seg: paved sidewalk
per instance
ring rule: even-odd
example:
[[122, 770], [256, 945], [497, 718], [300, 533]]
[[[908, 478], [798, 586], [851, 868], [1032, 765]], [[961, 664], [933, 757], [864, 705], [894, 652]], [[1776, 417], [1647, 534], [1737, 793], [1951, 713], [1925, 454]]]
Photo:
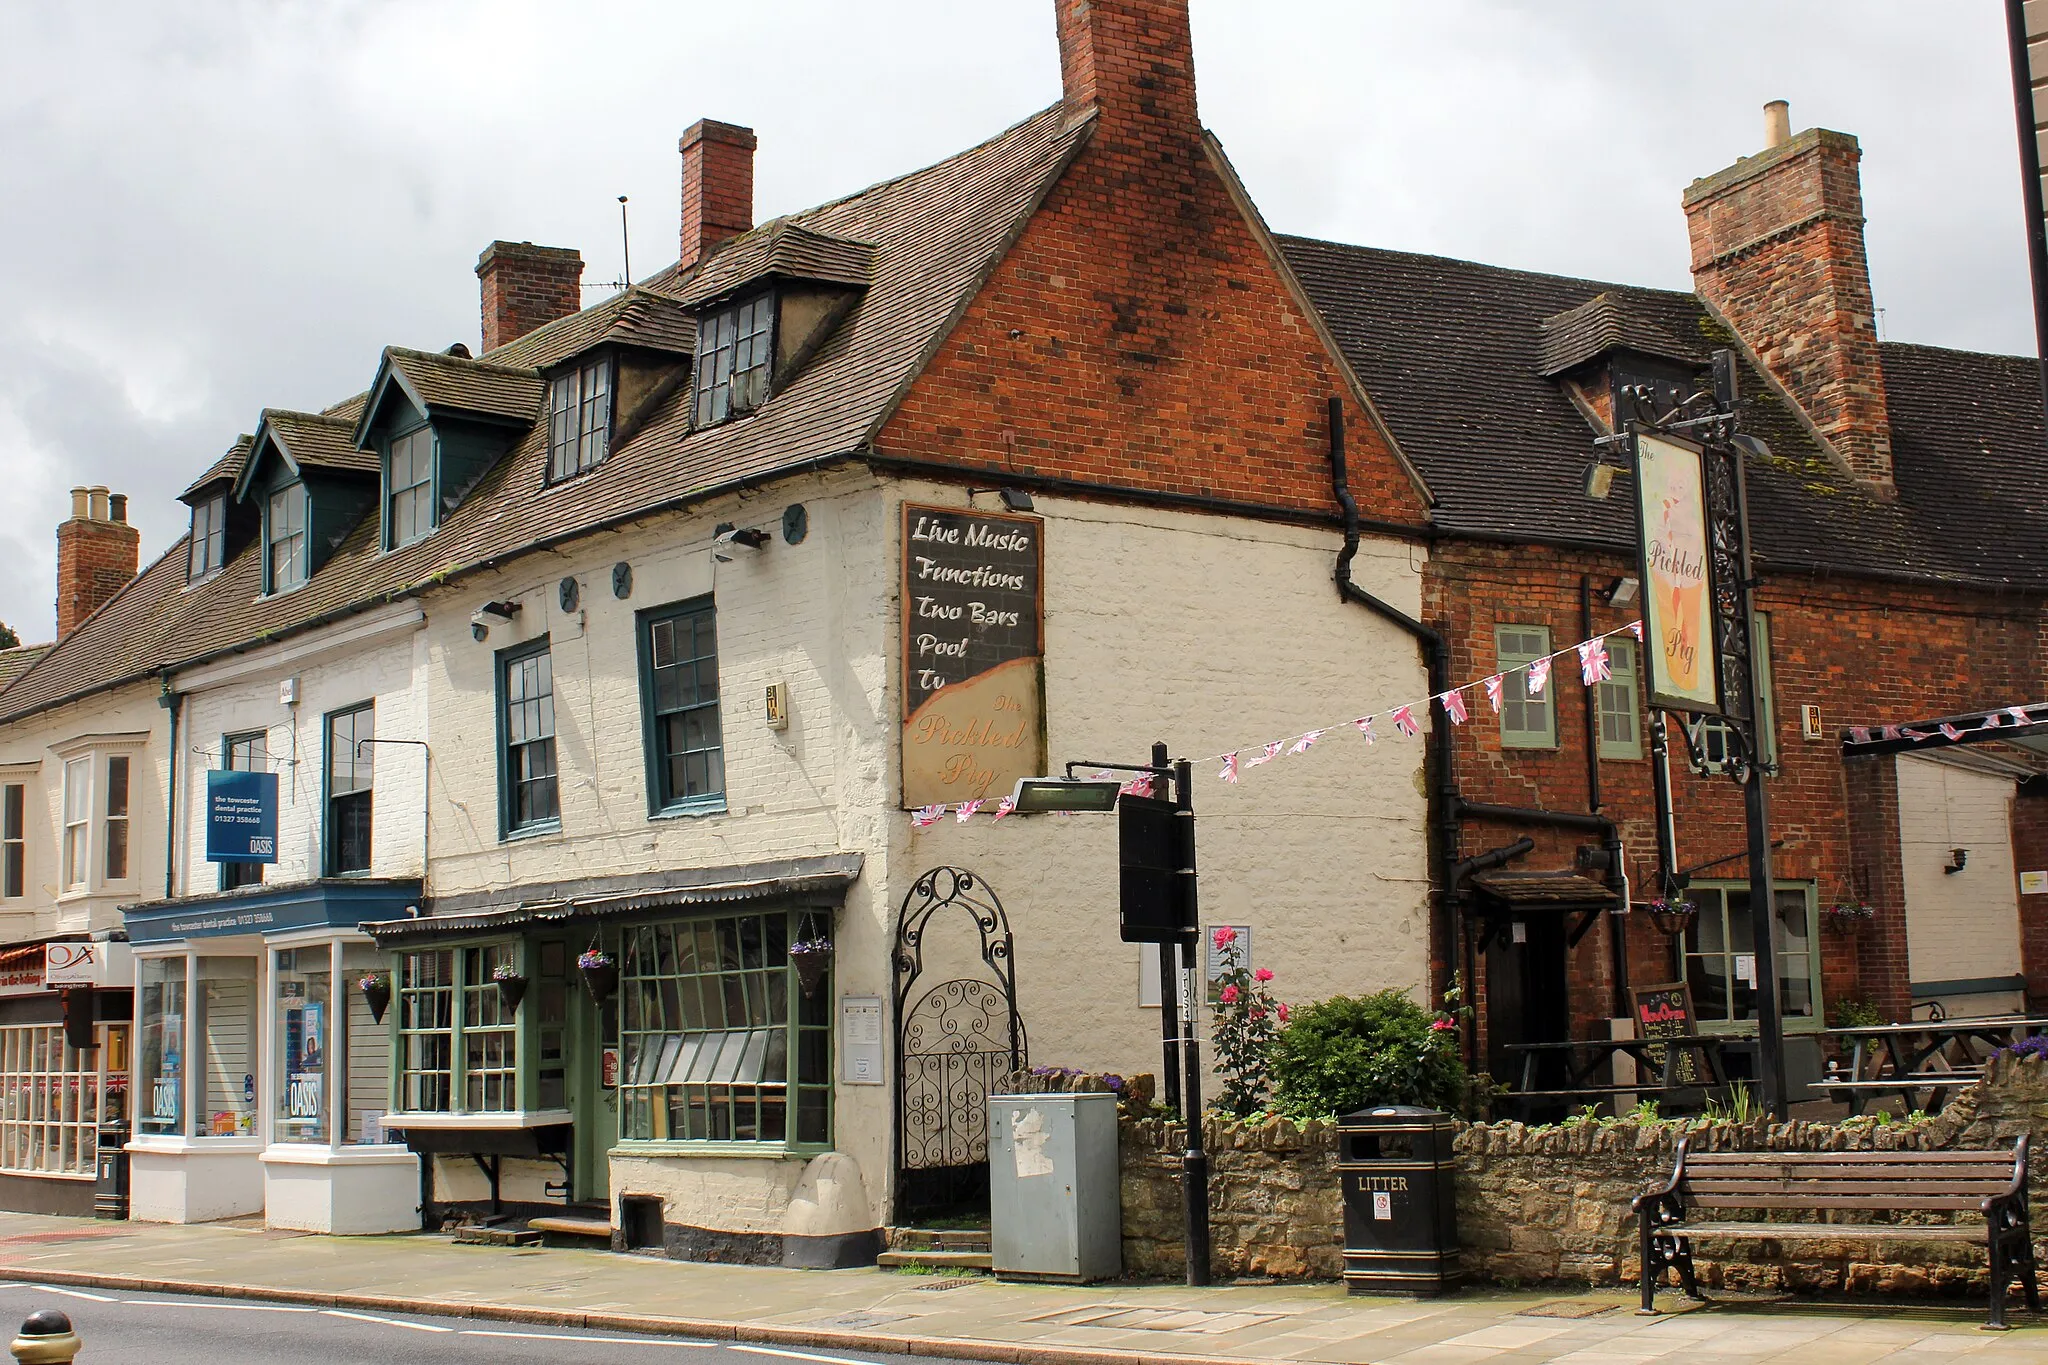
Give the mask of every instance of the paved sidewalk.
[[1632, 1296], [1618, 1291], [1473, 1291], [1433, 1301], [1348, 1298], [1340, 1286], [1236, 1285], [1201, 1290], [1159, 1285], [1041, 1286], [858, 1269], [826, 1272], [693, 1264], [591, 1251], [457, 1246], [441, 1235], [333, 1239], [231, 1224], [180, 1227], [0, 1213], [0, 1279], [63, 1285], [272, 1298], [319, 1304], [805, 1346], [1053, 1365], [1135, 1361], [1287, 1361], [1423, 1365], [1565, 1361], [1597, 1364], [1797, 1361], [1801, 1365], [1955, 1361], [1992, 1365], [2048, 1360], [2048, 1323], [2022, 1311], [2012, 1333], [1983, 1332], [1981, 1304], [1824, 1304], [1760, 1301], [1692, 1308], [1676, 1293], [1659, 1299], [1681, 1311], [1650, 1319], [1634, 1317]]

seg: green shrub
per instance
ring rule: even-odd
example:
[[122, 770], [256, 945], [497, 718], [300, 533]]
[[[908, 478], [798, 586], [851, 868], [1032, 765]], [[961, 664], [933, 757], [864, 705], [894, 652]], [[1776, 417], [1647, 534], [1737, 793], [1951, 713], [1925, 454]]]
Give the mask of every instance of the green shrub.
[[1431, 1014], [1394, 989], [1363, 997], [1337, 997], [1298, 1009], [1277, 1037], [1269, 1059], [1277, 1111], [1297, 1119], [1331, 1117], [1378, 1104], [1422, 1105], [1459, 1113], [1467, 1099], [1467, 1076], [1457, 1053], [1457, 1031], [1447, 1016]]

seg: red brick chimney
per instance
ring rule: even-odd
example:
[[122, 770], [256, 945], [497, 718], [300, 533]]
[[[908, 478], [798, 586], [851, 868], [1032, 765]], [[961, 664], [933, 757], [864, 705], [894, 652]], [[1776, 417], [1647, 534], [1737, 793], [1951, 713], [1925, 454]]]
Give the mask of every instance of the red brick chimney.
[[72, 516], [57, 527], [57, 575], [56, 636], [61, 640], [97, 608], [115, 596], [139, 572], [139, 532], [126, 522], [127, 496], [110, 494], [105, 487], [71, 489]]
[[578, 250], [539, 246], [527, 242], [494, 241], [481, 255], [475, 270], [480, 280], [483, 351], [489, 351], [582, 309], [580, 279], [585, 267]]
[[755, 133], [749, 128], [705, 119], [691, 126], [681, 137], [682, 178], [679, 267], [687, 269], [722, 242], [753, 227]]
[[1072, 115], [1097, 107], [1106, 127], [1140, 122], [1199, 132], [1188, 0], [1054, 0], [1065, 104]]
[[1700, 296], [1722, 315], [1862, 481], [1886, 497], [1895, 493], [1887, 404], [1877, 340], [1864, 236], [1857, 140], [1846, 134], [1813, 128], [1792, 136], [1782, 100], [1766, 106], [1766, 149], [1692, 185], [1684, 193], [1695, 285]]

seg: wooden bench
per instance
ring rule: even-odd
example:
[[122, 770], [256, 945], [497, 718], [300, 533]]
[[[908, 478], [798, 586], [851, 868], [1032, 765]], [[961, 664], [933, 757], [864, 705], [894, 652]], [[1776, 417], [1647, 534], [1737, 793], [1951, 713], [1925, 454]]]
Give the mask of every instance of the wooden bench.
[[[1693, 1270], [1691, 1244], [1694, 1238], [1780, 1242], [1863, 1240], [1915, 1243], [1968, 1242], [1987, 1246], [1990, 1266], [1989, 1327], [2004, 1330], [2006, 1288], [2016, 1277], [2030, 1310], [2040, 1311], [2027, 1199], [2027, 1138], [2021, 1135], [2012, 1151], [1755, 1153], [1693, 1152], [1681, 1141], [1670, 1182], [1635, 1199], [1642, 1267], [1640, 1313], [1655, 1314], [1654, 1295], [1666, 1269], [1676, 1270], [1686, 1296], [1701, 1300]], [[1816, 1211], [1825, 1219], [1835, 1210], [1873, 1214], [1977, 1211], [1984, 1224], [1909, 1225], [1892, 1222], [1764, 1221], [1703, 1221], [1695, 1215], [1704, 1210]]]

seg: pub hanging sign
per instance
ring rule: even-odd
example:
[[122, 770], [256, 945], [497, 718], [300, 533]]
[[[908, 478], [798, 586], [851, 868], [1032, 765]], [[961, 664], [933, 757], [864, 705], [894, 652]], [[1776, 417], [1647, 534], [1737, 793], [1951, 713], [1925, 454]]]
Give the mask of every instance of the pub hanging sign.
[[1635, 467], [1641, 549], [1643, 637], [1649, 705], [1654, 707], [1691, 713], [1721, 713], [1705, 460], [1700, 446], [1640, 432], [1636, 436]]
[[902, 562], [902, 801], [906, 809], [1007, 795], [1018, 779], [1043, 773], [1042, 620], [1043, 523], [1039, 518], [906, 503], [903, 507]]

